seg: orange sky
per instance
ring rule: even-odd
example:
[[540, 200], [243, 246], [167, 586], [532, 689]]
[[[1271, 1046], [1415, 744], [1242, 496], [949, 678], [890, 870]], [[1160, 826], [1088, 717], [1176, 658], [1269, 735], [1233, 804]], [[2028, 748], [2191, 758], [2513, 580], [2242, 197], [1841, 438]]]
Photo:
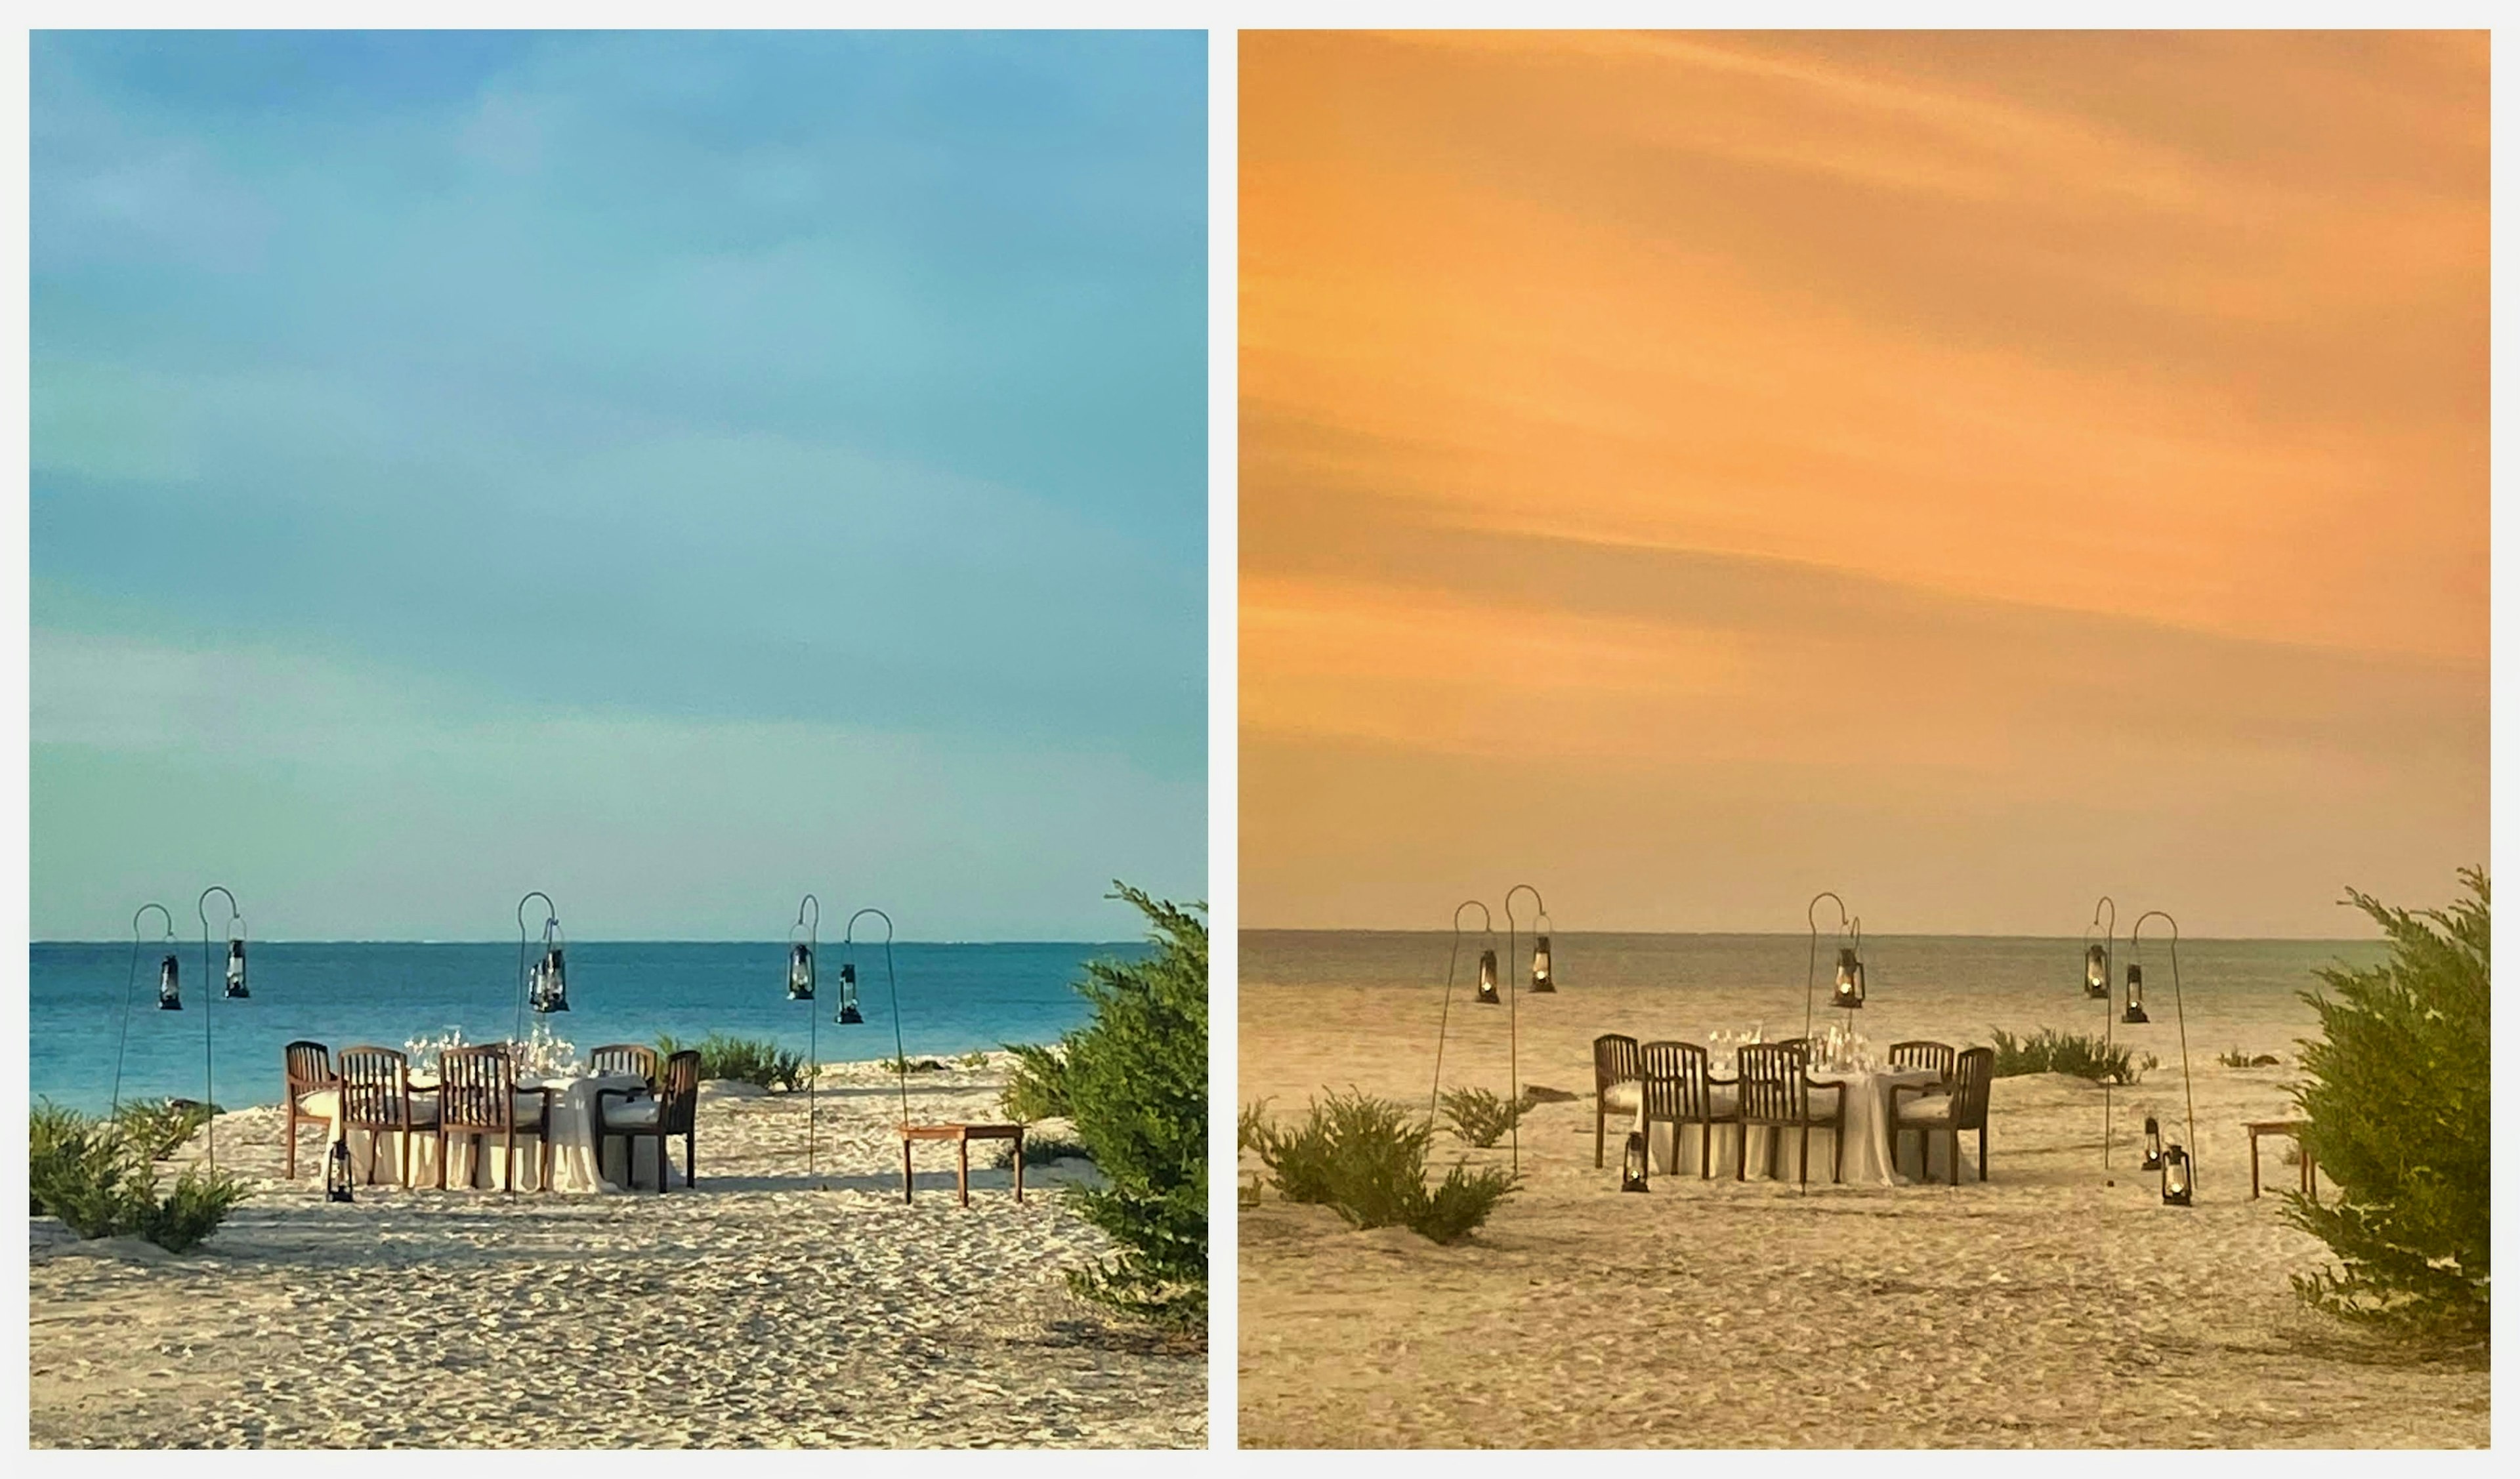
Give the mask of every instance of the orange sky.
[[2488, 52], [2482, 35], [1245, 34], [1241, 42], [1241, 913], [1246, 926], [1442, 927], [1456, 900], [1538, 882], [1561, 928], [1797, 929], [1815, 889], [1838, 889], [1877, 932], [2079, 933], [2095, 895], [2171, 911], [2191, 935], [2363, 933], [2334, 903], [2348, 882], [2408, 903], [2438, 903], [2487, 851]]

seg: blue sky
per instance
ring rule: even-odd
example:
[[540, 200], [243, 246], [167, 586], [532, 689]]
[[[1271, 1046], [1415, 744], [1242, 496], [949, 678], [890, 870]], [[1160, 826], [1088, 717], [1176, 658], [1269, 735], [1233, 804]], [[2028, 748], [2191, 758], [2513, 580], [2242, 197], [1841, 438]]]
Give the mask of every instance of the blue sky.
[[915, 939], [1133, 936], [1136, 919], [1101, 898], [1115, 875], [1179, 898], [1205, 893], [1205, 58], [1200, 34], [371, 35], [39, 33], [32, 42], [32, 919], [37, 938], [116, 936], [139, 902], [230, 883], [263, 937], [497, 938], [525, 888], [550, 890], [578, 938], [777, 938], [805, 888], [841, 909], [880, 903]]

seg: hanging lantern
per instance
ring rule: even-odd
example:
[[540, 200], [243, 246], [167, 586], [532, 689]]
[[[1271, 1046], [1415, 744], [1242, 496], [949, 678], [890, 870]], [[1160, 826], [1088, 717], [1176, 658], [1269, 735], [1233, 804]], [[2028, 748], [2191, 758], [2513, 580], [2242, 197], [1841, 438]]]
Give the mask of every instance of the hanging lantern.
[[331, 1202], [349, 1203], [353, 1201], [352, 1183], [352, 1159], [345, 1141], [335, 1141], [330, 1147], [326, 1162], [326, 1199]]
[[1849, 1009], [1860, 1008], [1865, 1001], [1865, 967], [1856, 951], [1849, 947], [1840, 947], [1832, 1003], [1835, 1007]]
[[2185, 1206], [2192, 1205], [2192, 1187], [2189, 1157], [2183, 1147], [2174, 1143], [2163, 1151], [2161, 1169], [2162, 1200], [2167, 1205]]
[[863, 1024], [863, 1019], [856, 988], [857, 980], [853, 963], [844, 962], [840, 969], [841, 1000], [835, 1021], [840, 1024]]
[[1631, 1130], [1627, 1135], [1624, 1146], [1621, 1190], [1632, 1192], [1644, 1192], [1648, 1190], [1648, 1156], [1645, 1133], [1639, 1130]]
[[226, 967], [224, 996], [229, 999], [246, 999], [249, 997], [247, 978], [246, 942], [241, 935], [230, 938]]
[[2127, 970], [2126, 999], [2122, 1021], [2128, 1024], [2147, 1024], [2149, 1020], [2142, 1004], [2142, 973], [2140, 964], [2131, 963]]
[[1496, 952], [1492, 949], [1482, 950], [1480, 960], [1476, 999], [1480, 1004], [1494, 1005], [1502, 1003], [1498, 985], [1498, 964]]
[[2140, 1169], [2148, 1171], [2160, 1171], [2164, 1162], [2164, 1150], [2157, 1119], [2148, 1115], [2144, 1122], [2144, 1152]]
[[810, 1001], [816, 997], [815, 962], [812, 947], [802, 942], [791, 944], [789, 971], [788, 982], [788, 998], [792, 1001]]
[[179, 982], [179, 964], [176, 955], [168, 954], [161, 961], [158, 988], [158, 1008], [162, 1010], [182, 1010]]
[[1551, 941], [1547, 934], [1537, 935], [1532, 962], [1530, 989], [1533, 993], [1554, 993], [1556, 989], [1552, 973]]
[[566, 995], [563, 946], [555, 942], [548, 945], [544, 956], [534, 968], [530, 1006], [538, 1013], [567, 1012], [570, 1008]]
[[2109, 975], [2106, 950], [2102, 946], [2095, 944], [2088, 947], [2086, 954], [2086, 998], [2104, 999], [2110, 994]]

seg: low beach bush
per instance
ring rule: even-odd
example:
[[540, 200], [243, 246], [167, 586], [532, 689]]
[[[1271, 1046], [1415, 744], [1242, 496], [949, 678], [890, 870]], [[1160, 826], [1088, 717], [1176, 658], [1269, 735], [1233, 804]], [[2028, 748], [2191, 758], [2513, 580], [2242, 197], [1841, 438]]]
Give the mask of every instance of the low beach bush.
[[154, 1184], [154, 1169], [113, 1124], [45, 1103], [30, 1114], [30, 1193], [34, 1211], [58, 1218], [82, 1239], [115, 1234], [135, 1216], [138, 1201]]
[[189, 1250], [210, 1234], [231, 1209], [248, 1195], [247, 1185], [236, 1177], [186, 1170], [165, 1198], [158, 1197], [152, 1143], [133, 1137], [120, 1118], [97, 1120], [46, 1103], [30, 1113], [30, 1191], [34, 1211], [59, 1218], [81, 1239], [136, 1234], [174, 1252]]
[[2101, 1037], [2086, 1034], [2062, 1034], [2045, 1027], [2027, 1038], [2019, 1038], [2002, 1029], [1993, 1029], [1994, 1077], [2002, 1077], [2054, 1072], [2084, 1078], [2096, 1083], [2135, 1084], [2146, 1068], [2156, 1066], [2158, 1061], [2148, 1057], [2138, 1065], [2129, 1047], [2110, 1044]]
[[2249, 1054], [2236, 1048], [2234, 1048], [2217, 1055], [2217, 1061], [2224, 1066], [2242, 1069], [2277, 1065], [2281, 1062], [2276, 1054]]
[[138, 1207], [130, 1231], [172, 1252], [184, 1252], [203, 1240], [219, 1226], [228, 1212], [248, 1195], [247, 1185], [236, 1177], [186, 1169], [165, 1198], [146, 1197]]
[[1453, 1133], [1471, 1146], [1491, 1147], [1516, 1127], [1529, 1105], [1529, 1100], [1509, 1101], [1483, 1088], [1462, 1088], [1444, 1092], [1440, 1098], [1441, 1107]]
[[154, 1102], [133, 1101], [119, 1105], [112, 1122], [128, 1142], [154, 1161], [168, 1159], [211, 1117], [210, 1108], [196, 1101], [170, 1099]]
[[1238, 1137], [1261, 1157], [1279, 1193], [1288, 1201], [1327, 1205], [1360, 1230], [1402, 1225], [1439, 1243], [1452, 1244], [1468, 1235], [1516, 1186], [1513, 1176], [1491, 1167], [1475, 1171], [1458, 1163], [1431, 1192], [1425, 1184], [1425, 1160], [1434, 1133], [1432, 1124], [1398, 1103], [1351, 1091], [1311, 1101], [1304, 1119], [1282, 1130], [1268, 1119], [1259, 1104], [1248, 1107], [1238, 1121]]
[[1207, 1071], [1208, 932], [1197, 904], [1185, 909], [1115, 881], [1114, 894], [1147, 916], [1155, 952], [1144, 962], [1091, 961], [1077, 988], [1094, 1008], [1090, 1024], [1064, 1036], [1058, 1051], [1068, 1118], [1105, 1183], [1066, 1193], [1079, 1214], [1121, 1245], [1117, 1258], [1069, 1272], [1069, 1285], [1080, 1297], [1185, 1331], [1204, 1329], [1207, 1311]]
[[2391, 947], [2388, 961], [2367, 969], [2326, 968], [2317, 973], [2328, 991], [2302, 994], [2319, 1017], [2322, 1036], [2302, 1042], [2303, 1082], [2292, 1091], [2305, 1119], [2304, 1142], [2339, 1191], [2328, 1205], [2287, 1192], [2286, 1220], [2324, 1241], [2342, 1266], [2293, 1280], [2303, 1299], [2330, 1313], [2424, 1336], [2482, 1337], [2490, 1325], [2490, 884], [2483, 870], [2460, 872], [2469, 896], [2443, 910], [2398, 910], [2349, 888], [2347, 901], [2379, 924]]
[[1002, 1106], [1011, 1119], [1024, 1124], [1044, 1119], [1069, 1117], [1071, 1109], [1067, 1086], [1067, 1065], [1062, 1048], [1056, 1045], [1004, 1045], [1016, 1058], [1007, 1086], [1002, 1095]]
[[943, 1061], [930, 1057], [913, 1059], [905, 1056], [897, 1056], [892, 1059], [880, 1060], [886, 1071], [898, 1074], [907, 1074], [944, 1071], [947, 1066]]
[[800, 1090], [808, 1077], [805, 1054], [781, 1049], [772, 1041], [738, 1038], [715, 1031], [697, 1043], [680, 1042], [669, 1035], [660, 1035], [654, 1044], [660, 1062], [680, 1051], [697, 1051], [700, 1055], [698, 1075], [703, 1080], [716, 1079], [737, 1080], [752, 1083], [764, 1089]]

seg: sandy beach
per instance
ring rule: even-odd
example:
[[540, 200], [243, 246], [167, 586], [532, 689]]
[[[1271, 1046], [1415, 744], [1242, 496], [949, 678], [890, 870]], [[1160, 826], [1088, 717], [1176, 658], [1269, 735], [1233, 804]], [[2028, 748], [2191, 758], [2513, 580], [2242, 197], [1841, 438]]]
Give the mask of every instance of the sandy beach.
[[[2306, 1007], [2218, 1008], [2193, 980], [2187, 1015], [2199, 1141], [2197, 1206], [2164, 1208], [2153, 1176], [2135, 1172], [2130, 1115], [2183, 1116], [2176, 1044], [2162, 1002], [2141, 1043], [2167, 1060], [2118, 1096], [2117, 1185], [2100, 1169], [2101, 1090], [2058, 1074], [1998, 1079], [1992, 1089], [1991, 1181], [1980, 1185], [1965, 1153], [1961, 1186], [1830, 1187], [1657, 1176], [1643, 1196], [1618, 1191], [1616, 1123], [1606, 1169], [1595, 1170], [1591, 1039], [1601, 1031], [1703, 1041], [1709, 1027], [1796, 1018], [1800, 972], [1788, 987], [1756, 991], [1596, 985], [1519, 1001], [1522, 1080], [1579, 1096], [1535, 1108], [1521, 1131], [1523, 1188], [1470, 1242], [1445, 1249], [1403, 1230], [1350, 1231], [1329, 1209], [1266, 1200], [1241, 1214], [1239, 1433], [1245, 1446], [2343, 1447], [2485, 1445], [2490, 1386], [2485, 1361], [2417, 1357], [2302, 1307], [2286, 1279], [2323, 1263], [2324, 1247], [2282, 1223], [2277, 1199], [2250, 1200], [2244, 1121], [2286, 1117], [2296, 1039], [2315, 1025]], [[1288, 1116], [1328, 1085], [1425, 1104], [1441, 996], [1439, 948], [1434, 985], [1253, 983], [1249, 938], [1239, 1013], [1240, 1096]], [[1963, 1046], [1988, 1041], [1989, 1005], [1924, 991], [1877, 1002], [1862, 1027], [1879, 1043], [1921, 1035]], [[1457, 1000], [1446, 1082], [1506, 1088], [1505, 1013]], [[2065, 995], [2003, 1002], [1997, 1025], [2096, 1029], [2094, 1015]], [[1504, 1161], [1440, 1135], [1429, 1163]], [[2212, 1055], [2229, 1047], [2281, 1056], [2272, 1067], [2226, 1069]], [[2280, 1142], [2266, 1143], [2267, 1185], [2293, 1186]]]
[[[1198, 1446], [1206, 1441], [1204, 1352], [1111, 1320], [1066, 1295], [1062, 1270], [1110, 1251], [1106, 1239], [1064, 1208], [1056, 1188], [1094, 1173], [1077, 1160], [1030, 1168], [1020, 1208], [990, 1146], [975, 1147], [972, 1206], [956, 1205], [950, 1147], [922, 1146], [916, 1203], [902, 1204], [892, 1082], [875, 1063], [827, 1066], [819, 1098], [821, 1190], [804, 1177], [804, 1097], [703, 1092], [698, 1125], [698, 1189], [579, 1196], [358, 1189], [354, 1205], [325, 1202], [314, 1129], [301, 1129], [299, 1180], [281, 1181], [280, 1111], [273, 1105], [224, 1114], [216, 1124], [219, 1167], [251, 1177], [256, 1191], [207, 1242], [182, 1256], [125, 1239], [81, 1245], [53, 1218], [32, 1219], [30, 1287], [31, 1442], [37, 1446], [503, 1447]], [[987, 1066], [914, 1075], [911, 1105], [917, 1119], [996, 1119], [1008, 1055], [993, 1053]], [[199, 1136], [167, 1169], [200, 1155]]]

